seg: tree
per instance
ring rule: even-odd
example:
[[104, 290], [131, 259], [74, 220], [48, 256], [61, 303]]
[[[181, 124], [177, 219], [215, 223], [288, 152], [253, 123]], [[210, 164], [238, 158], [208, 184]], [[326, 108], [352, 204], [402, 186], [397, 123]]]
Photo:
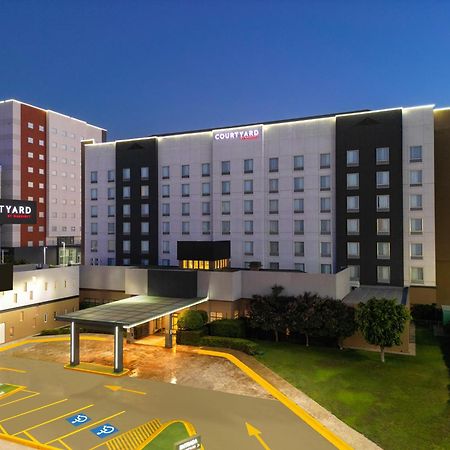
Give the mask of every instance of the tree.
[[187, 310], [180, 314], [177, 324], [180, 329], [189, 331], [201, 329], [205, 324], [204, 319], [204, 315], [202, 311], [196, 310]]
[[309, 346], [309, 337], [311, 336], [318, 335], [323, 327], [323, 321], [318, 311], [318, 298], [316, 294], [306, 292], [302, 295], [298, 296], [292, 304], [290, 314], [291, 325], [293, 329], [305, 335], [306, 342], [306, 346]]
[[397, 303], [397, 301], [383, 298], [381, 299], [372, 298], [366, 303], [360, 303], [356, 312], [356, 321], [358, 326], [365, 338], [369, 343], [380, 347], [381, 355], [381, 361], [385, 363], [385, 348], [401, 344], [401, 335], [404, 330], [406, 322], [410, 319], [410, 314], [403, 305]]

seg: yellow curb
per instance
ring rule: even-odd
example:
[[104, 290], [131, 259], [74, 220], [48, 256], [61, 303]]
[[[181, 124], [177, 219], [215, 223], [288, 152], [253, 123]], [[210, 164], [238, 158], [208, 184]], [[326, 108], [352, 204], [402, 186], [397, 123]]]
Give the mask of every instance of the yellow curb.
[[340, 450], [353, 450], [353, 448], [332, 432], [315, 418], [298, 405], [252, 369], [233, 355], [223, 352], [199, 349], [193, 352], [200, 354], [224, 358], [231, 362], [246, 374], [250, 378], [262, 387], [274, 397], [322, 436]]
[[25, 386], [11, 385], [16, 387], [17, 388], [7, 393], [0, 396], [0, 400], [4, 400], [3, 399], [12, 395], [16, 393], [25, 389], [27, 387]]
[[2, 433], [0, 433], [0, 439], [6, 440], [12, 442], [20, 444], [27, 447], [42, 450], [60, 450], [58, 448], [44, 444], [38, 443], [20, 438]]
[[[129, 369], [125, 368], [122, 372], [118, 373], [110, 372], [112, 373], [104, 372], [99, 370], [95, 370], [95, 364], [92, 364], [93, 368], [91, 369], [81, 368], [78, 366], [72, 366], [69, 364], [67, 364], [63, 366], [65, 369], [77, 371], [81, 372], [90, 373], [109, 376], [112, 377], [121, 377], [129, 373], [130, 371]], [[113, 367], [99, 365], [97, 364], [98, 367], [105, 367], [109, 369], [113, 370]]]

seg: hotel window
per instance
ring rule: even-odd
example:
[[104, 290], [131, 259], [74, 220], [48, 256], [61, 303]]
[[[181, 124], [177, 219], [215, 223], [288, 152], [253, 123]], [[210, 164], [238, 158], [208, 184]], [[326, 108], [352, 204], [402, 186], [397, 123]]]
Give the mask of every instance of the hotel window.
[[93, 217], [97, 217], [98, 215], [98, 207], [96, 206], [91, 206], [91, 211], [90, 216]]
[[386, 284], [390, 283], [390, 267], [388, 266], [377, 266], [377, 282], [379, 283]]
[[131, 176], [131, 172], [130, 168], [123, 168], [122, 172], [123, 180], [124, 181], [129, 181]]
[[388, 242], [377, 242], [377, 258], [380, 259], [389, 259], [390, 257], [390, 243]]
[[380, 235], [389, 235], [390, 233], [390, 219], [388, 218], [378, 218], [377, 221], [377, 234]]
[[303, 192], [304, 190], [304, 177], [294, 177], [294, 192]]
[[269, 244], [269, 252], [270, 256], [279, 256], [279, 242], [275, 241], [270, 241]]
[[251, 241], [245, 241], [244, 244], [244, 255], [248, 255], [249, 256], [253, 255], [253, 242]]
[[417, 162], [422, 162], [422, 146], [411, 146], [409, 150], [409, 159], [410, 163]]
[[30, 122], [28, 122], [28, 128], [30, 129], [34, 129], [34, 124]]
[[279, 168], [279, 159], [277, 158], [269, 158], [269, 172], [278, 172]]
[[124, 204], [123, 207], [123, 216], [125, 217], [129, 217], [131, 214], [131, 206], [128, 204]]
[[253, 233], [253, 221], [251, 220], [248, 220], [244, 221], [244, 233], [248, 235], [254, 234]]
[[230, 213], [230, 201], [222, 201], [221, 203], [222, 211], [222, 215], [229, 215]]
[[347, 166], [358, 166], [359, 164], [359, 150], [348, 150], [346, 156], [346, 160]]
[[98, 241], [96, 240], [91, 240], [91, 244], [90, 249], [91, 252], [97, 252], [98, 250]]
[[377, 172], [376, 173], [376, 187], [379, 188], [389, 188], [390, 182], [389, 171], [379, 171]]
[[29, 188], [33, 188], [34, 187], [34, 183], [30, 181], [27, 183], [27, 185]]
[[422, 170], [411, 170], [410, 173], [410, 186], [422, 186]]
[[188, 165], [182, 165], [181, 168], [181, 174], [182, 178], [188, 178], [190, 175], [190, 166]]
[[221, 312], [210, 312], [210, 320], [211, 322], [216, 320], [220, 320], [223, 319], [223, 313]]
[[39, 140], [39, 146], [44, 146], [45, 144], [44, 145], [44, 140]]
[[321, 191], [330, 190], [331, 188], [331, 176], [327, 175], [323, 176], [320, 176], [320, 189]]
[[201, 167], [202, 172], [202, 176], [205, 177], [211, 176], [210, 175], [210, 163], [203, 163]]
[[170, 216], [170, 204], [168, 203], [163, 203], [162, 206], [162, 216]]
[[414, 218], [410, 219], [410, 233], [413, 234], [422, 234], [423, 230], [423, 222], [422, 218]]
[[279, 263], [277, 262], [269, 262], [269, 269], [272, 270], [279, 270]]
[[303, 235], [304, 233], [304, 220], [294, 220], [294, 234], [297, 235]]
[[320, 256], [323, 257], [331, 257], [331, 242], [320, 242]]
[[34, 171], [33, 167], [28, 167], [28, 173], [34, 173]]
[[149, 241], [147, 240], [142, 240], [141, 243], [141, 252], [144, 253], [148, 253], [149, 251]]
[[327, 235], [331, 234], [331, 220], [327, 219], [324, 219], [320, 220], [320, 234], [323, 235]]
[[32, 152], [28, 152], [27, 156], [28, 154], [28, 158], [33, 158], [34, 156]]
[[277, 179], [269, 179], [269, 193], [278, 193], [279, 191], [279, 180]]
[[295, 155], [293, 158], [294, 171], [295, 170], [304, 170], [304, 156], [302, 155]]
[[423, 244], [421, 243], [411, 243], [410, 246], [410, 255], [412, 259], [423, 259]]
[[331, 274], [332, 272], [332, 268], [331, 264], [321, 264], [320, 266], [322, 275], [323, 274]]
[[230, 221], [226, 220], [228, 221], [222, 221], [221, 225], [222, 233], [222, 234], [227, 235], [231, 234], [230, 233]]
[[222, 195], [230, 195], [230, 181], [222, 181]]
[[130, 258], [123, 258], [123, 265], [128, 266], [126, 265], [130, 265], [131, 262]]
[[91, 200], [97, 200], [98, 196], [98, 190], [95, 188], [94, 188], [90, 190], [91, 198]]
[[230, 173], [230, 161], [222, 161], [221, 164], [221, 174], [224, 175], [229, 175]]
[[327, 212], [331, 212], [331, 198], [329, 197], [324, 197], [320, 198], [320, 212], [323, 213]]
[[202, 215], [210, 215], [210, 202], [202, 202]]
[[149, 167], [141, 167], [140, 171], [141, 173], [141, 179], [144, 180], [148, 180], [149, 178]]
[[279, 224], [278, 220], [273, 220], [269, 221], [269, 234], [274, 235], [278, 235], [279, 233]]
[[169, 166], [162, 166], [162, 178], [164, 179], [168, 179], [170, 176], [170, 170]]
[[205, 235], [209, 235], [210, 233], [210, 222], [208, 221], [203, 221], [202, 224], [202, 234]]
[[113, 170], [108, 170], [107, 173], [107, 178], [108, 182], [114, 182], [115, 180], [115, 171]]
[[115, 234], [115, 223], [113, 222], [109, 222], [108, 225], [108, 234]]
[[141, 216], [148, 216], [149, 214], [149, 204], [141, 204]]
[[149, 196], [149, 186], [147, 185], [142, 185], [141, 188], [141, 198], [148, 198]]
[[115, 199], [115, 189], [113, 188], [108, 188], [108, 200], [112, 200]]
[[359, 281], [360, 277], [360, 266], [358, 265], [348, 265], [350, 266], [346, 266], [350, 269], [350, 280], [353, 281]]
[[360, 254], [360, 246], [359, 242], [347, 242], [347, 258], [359, 258]]
[[270, 200], [269, 201], [269, 214], [278, 214], [278, 200], [274, 199]]
[[389, 211], [390, 207], [390, 196], [388, 195], [377, 195], [376, 198], [376, 205], [377, 211]]
[[305, 272], [305, 264], [303, 263], [294, 263], [294, 270], [302, 272]]
[[423, 268], [421, 267], [411, 267], [411, 283], [419, 284], [423, 284], [424, 282], [424, 277]]
[[170, 241], [162, 241], [162, 253], [166, 254], [170, 253]]
[[107, 259], [107, 265], [110, 266], [114, 266], [115, 264], [115, 258], [110, 257], [108, 258]]
[[244, 194], [252, 194], [253, 192], [253, 180], [244, 180]]
[[170, 234], [170, 222], [162, 222], [162, 233], [163, 235], [167, 235]]
[[182, 197], [189, 197], [190, 195], [190, 185], [188, 184], [182, 184], [181, 187], [181, 191]]
[[115, 205], [108, 205], [108, 217], [114, 217], [115, 215]]
[[422, 195], [420, 194], [411, 194], [410, 197], [410, 210], [422, 210], [423, 206], [422, 205]]
[[302, 198], [300, 199], [294, 199], [293, 203], [294, 209], [294, 213], [303, 213], [304, 211], [304, 199]]
[[124, 240], [123, 243], [123, 251], [124, 253], [128, 253], [130, 252], [131, 242], [130, 240]]
[[188, 222], [182, 222], [182, 234], [186, 235], [190, 233], [190, 223]]
[[359, 173], [348, 173], [347, 176], [347, 189], [359, 189]]
[[28, 143], [32, 144], [34, 141], [32, 137], [28, 137], [27, 142], [28, 140]]
[[167, 198], [170, 197], [170, 185], [162, 185], [162, 196], [163, 198]]
[[182, 203], [181, 206], [182, 206], [181, 211], [182, 209], [182, 216], [189, 216], [190, 214], [190, 203]]
[[148, 234], [149, 234], [149, 222], [141, 222], [141, 234], [145, 235]]
[[359, 235], [359, 219], [347, 219], [347, 235]]
[[379, 147], [381, 148], [376, 148], [376, 164], [388, 164], [389, 162], [389, 147]]
[[45, 159], [45, 155], [41, 154], [39, 154], [38, 158], [40, 159], [38, 160], [44, 161]]
[[304, 242], [294, 242], [294, 256], [299, 257], [304, 257]]
[[320, 167], [321, 169], [326, 168], [330, 168], [331, 164], [331, 154], [329, 153], [323, 153], [321, 154], [320, 155]]
[[245, 159], [244, 162], [244, 173], [253, 173], [253, 159]]
[[123, 234], [125, 235], [129, 235], [131, 232], [131, 223], [129, 222], [123, 222], [122, 226]]
[[244, 200], [244, 214], [253, 214], [253, 200]]
[[124, 186], [122, 195], [124, 199], [129, 199], [131, 196], [131, 190], [130, 186]]

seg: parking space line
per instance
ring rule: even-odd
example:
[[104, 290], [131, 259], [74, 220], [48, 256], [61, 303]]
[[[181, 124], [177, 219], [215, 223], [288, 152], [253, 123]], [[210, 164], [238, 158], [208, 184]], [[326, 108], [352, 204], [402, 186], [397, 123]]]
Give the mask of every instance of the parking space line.
[[71, 447], [68, 446], [65, 442], [61, 440], [57, 440], [56, 442], [60, 443], [62, 446], [68, 450], [72, 450]]
[[40, 442], [36, 439], [36, 438], [26, 431], [21, 432], [26, 436], [32, 441], [38, 443]]
[[124, 410], [115, 414], [102, 419], [85, 426], [74, 431], [58, 437], [45, 443], [46, 444], [50, 444], [52, 443], [66, 438], [82, 431], [93, 426], [106, 421], [122, 414], [126, 411]]
[[[36, 392], [34, 392], [29, 395], [22, 398], [18, 399], [8, 402], [1, 404], [0, 403], [0, 408], [4, 406], [5, 406], [18, 402], [40, 395], [40, 393]], [[30, 392], [32, 391], [27, 391], [25, 390], [21, 392]]]
[[93, 406], [94, 406], [94, 404], [90, 404], [90, 405], [85, 406], [75, 410], [71, 411], [59, 416], [46, 421], [25, 429], [14, 434], [14, 435], [18, 435], [18, 434], [27, 432], [55, 421], [70, 415], [70, 414], [74, 414], [78, 412], [89, 408]]
[[66, 401], [69, 399], [67, 398], [51, 403], [42, 406], [16, 415], [0, 420], [0, 424], [12, 419], [38, 411], [52, 406]]
[[0, 371], [8, 371], [20, 373], [27, 373], [27, 371], [26, 370], [16, 369], [14, 368], [0, 367]]

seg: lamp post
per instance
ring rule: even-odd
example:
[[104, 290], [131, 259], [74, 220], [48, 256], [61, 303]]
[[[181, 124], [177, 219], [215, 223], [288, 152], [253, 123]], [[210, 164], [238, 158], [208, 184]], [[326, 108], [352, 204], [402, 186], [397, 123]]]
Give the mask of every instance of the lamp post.
[[66, 248], [65, 250], [66, 245], [64, 241], [62, 242], [63, 248], [63, 258], [62, 256], [63, 264], [61, 265], [65, 265], [66, 253]]
[[46, 256], [47, 248], [45, 245], [43, 248], [43, 264], [44, 268], [46, 264]]

